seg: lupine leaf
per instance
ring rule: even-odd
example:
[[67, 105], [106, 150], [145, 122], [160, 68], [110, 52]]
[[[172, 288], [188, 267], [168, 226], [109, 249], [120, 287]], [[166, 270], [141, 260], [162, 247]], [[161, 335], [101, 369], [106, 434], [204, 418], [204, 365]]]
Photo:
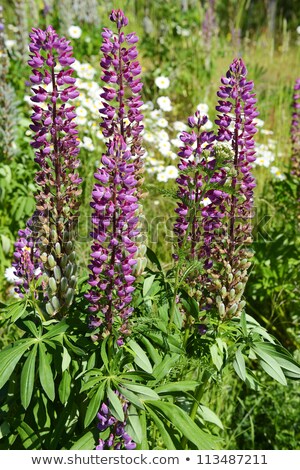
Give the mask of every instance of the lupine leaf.
[[148, 277], [144, 280], [143, 289], [143, 297], [145, 298], [150, 290], [155, 279], [156, 275], [152, 275]]
[[71, 376], [68, 370], [64, 370], [61, 381], [58, 388], [59, 398], [62, 404], [65, 405], [70, 395], [71, 389]]
[[233, 366], [238, 376], [244, 381], [246, 380], [246, 369], [244, 357], [242, 353], [242, 349], [240, 346], [236, 352], [235, 357], [235, 358], [233, 362]]
[[92, 421], [94, 419], [100, 408], [102, 400], [103, 400], [105, 383], [104, 383], [99, 386], [97, 391], [96, 391], [87, 407], [84, 423], [84, 427], [87, 427]]
[[155, 392], [162, 394], [167, 393], [178, 392], [182, 392], [186, 391], [193, 390], [199, 385], [199, 383], [195, 381], [180, 381], [178, 382], [173, 382], [161, 385], [156, 388], [155, 387]]
[[110, 401], [110, 410], [112, 414], [117, 420], [122, 422], [125, 420], [123, 408], [121, 403], [117, 395], [113, 391], [110, 387], [107, 390], [107, 396]]
[[95, 445], [95, 439], [92, 433], [90, 431], [85, 434], [79, 439], [74, 443], [70, 450], [90, 450], [94, 449]]
[[22, 356], [26, 351], [35, 341], [35, 339], [27, 340], [29, 339], [25, 339], [17, 342], [11, 347], [5, 349], [0, 352], [0, 390], [10, 377], [14, 369]]
[[127, 344], [132, 350], [135, 353], [134, 358], [134, 362], [143, 370], [151, 374], [153, 369], [151, 364], [147, 356], [143, 350], [134, 340], [130, 340]]
[[139, 444], [142, 442], [142, 427], [140, 421], [138, 412], [135, 407], [131, 404], [129, 407], [128, 412], [128, 417], [126, 429], [127, 433], [131, 436], [134, 441]]
[[161, 411], [178, 430], [180, 432], [191, 442], [196, 446], [198, 450], [205, 450], [216, 449], [219, 439], [213, 436], [206, 433], [200, 429], [190, 417], [187, 413], [177, 406], [171, 403], [167, 403], [160, 401], [150, 401], [146, 403], [153, 408]]
[[46, 347], [41, 341], [39, 344], [39, 376], [42, 387], [49, 399], [53, 401], [55, 397], [55, 392], [54, 381], [52, 372], [51, 367], [48, 356], [46, 352]]
[[30, 351], [28, 356], [22, 369], [21, 377], [20, 382], [21, 402], [24, 408], [27, 409], [30, 403], [32, 395], [34, 385], [35, 371], [35, 365], [38, 345], [36, 343], [31, 351]]
[[176, 448], [169, 433], [168, 432], [165, 425], [162, 420], [158, 417], [157, 413], [153, 411], [149, 406], [147, 410], [147, 411], [152, 420], [155, 424], [162, 438], [165, 445], [168, 450], [176, 450]]

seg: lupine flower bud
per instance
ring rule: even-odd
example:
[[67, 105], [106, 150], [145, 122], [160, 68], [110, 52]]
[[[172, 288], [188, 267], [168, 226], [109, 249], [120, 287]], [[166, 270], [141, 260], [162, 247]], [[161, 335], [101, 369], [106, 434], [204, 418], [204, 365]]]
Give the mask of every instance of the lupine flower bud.
[[[121, 29], [129, 23], [122, 10], [113, 10], [110, 16], [111, 21], [117, 24], [117, 35], [105, 27], [102, 34], [103, 42], [101, 49], [103, 56], [101, 63], [103, 71], [102, 79], [106, 84], [101, 95], [103, 99], [103, 106], [100, 110], [103, 120], [101, 125], [104, 135], [107, 139], [107, 152], [102, 155], [101, 166], [94, 175], [97, 182], [93, 188], [91, 205], [94, 210], [92, 221], [94, 225], [92, 250], [90, 267], [91, 273], [89, 282], [93, 289], [86, 295], [91, 304], [90, 311], [104, 316], [106, 329], [111, 333], [114, 320], [118, 318], [121, 325], [119, 329], [121, 337], [129, 333], [126, 324], [133, 310], [129, 305], [132, 299], [135, 278], [134, 267], [137, 263], [136, 255], [138, 250], [136, 242], [139, 232], [137, 211], [139, 207], [139, 182], [142, 169], [142, 157], [144, 152], [141, 146], [142, 118], [140, 111], [143, 102], [138, 94], [142, 86], [140, 79], [136, 77], [140, 72], [140, 67], [136, 59], [137, 51], [134, 45], [138, 39], [134, 33], [125, 36]], [[118, 344], [123, 342], [121, 338]]]
[[[73, 70], [68, 67], [75, 61], [72, 55], [72, 48], [67, 40], [59, 37], [50, 25], [45, 31], [34, 28], [30, 35], [31, 41], [29, 45], [30, 55], [29, 65], [33, 68], [30, 79], [33, 84], [32, 90], [34, 95], [31, 99], [34, 103], [31, 128], [35, 134], [31, 143], [35, 151], [35, 160], [41, 168], [37, 173], [36, 180], [40, 190], [36, 197], [39, 223], [37, 236], [42, 253], [41, 258], [44, 264], [44, 269], [49, 278], [46, 309], [49, 315], [63, 316], [70, 305], [74, 295], [74, 281], [70, 282], [70, 275], [76, 271], [75, 261], [74, 234], [78, 218], [79, 203], [78, 197], [82, 191], [77, 186], [82, 182], [75, 170], [79, 167], [77, 128], [73, 120], [75, 116], [74, 107], [67, 104], [69, 100], [76, 98], [79, 94], [75, 86], [75, 80], [72, 76]], [[65, 297], [66, 286], [61, 284], [61, 277], [68, 283], [70, 293]]]

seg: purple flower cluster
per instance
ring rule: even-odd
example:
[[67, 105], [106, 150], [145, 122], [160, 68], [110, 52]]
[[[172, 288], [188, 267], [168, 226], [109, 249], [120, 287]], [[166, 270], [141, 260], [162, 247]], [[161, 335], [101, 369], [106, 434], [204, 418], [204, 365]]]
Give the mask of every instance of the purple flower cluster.
[[86, 296], [91, 303], [90, 310], [93, 314], [93, 321], [95, 324], [95, 313], [105, 319], [104, 325], [111, 333], [114, 320], [119, 318], [119, 332], [118, 345], [123, 344], [123, 337], [129, 333], [127, 320], [134, 309], [129, 306], [134, 288], [134, 267], [137, 262], [135, 258], [138, 249], [136, 241], [138, 234], [139, 186], [141, 182], [143, 148], [141, 147], [142, 115], [139, 110], [143, 103], [139, 94], [142, 86], [139, 76], [141, 69], [137, 59], [137, 50], [134, 44], [139, 40], [134, 33], [125, 34], [120, 30], [129, 23], [121, 10], [113, 10], [110, 16], [111, 21], [117, 24], [117, 34], [106, 28], [102, 31], [103, 43], [101, 50], [104, 56], [100, 63], [103, 70], [102, 79], [106, 85], [102, 94], [103, 106], [100, 110], [103, 120], [101, 126], [107, 141], [107, 151], [102, 156], [101, 165], [94, 176], [97, 181], [93, 188], [91, 205], [94, 210], [92, 221], [94, 225], [92, 236], [94, 240], [92, 247], [92, 260], [89, 267], [91, 271], [89, 282], [92, 288]]
[[[136, 448], [136, 443], [132, 441], [132, 439], [125, 430], [126, 426], [126, 418], [123, 423], [119, 421], [110, 413], [109, 406], [104, 403], [102, 403], [100, 410], [97, 415], [99, 421], [97, 427], [102, 432], [110, 428], [111, 431], [107, 440], [99, 439], [99, 443], [95, 450], [132, 450]], [[122, 403], [123, 410], [125, 417], [127, 416], [128, 410], [128, 403], [124, 397], [120, 396]]]
[[178, 238], [179, 247], [184, 249], [186, 260], [203, 260], [205, 271], [197, 280], [205, 301], [201, 308], [211, 308], [215, 305], [222, 319], [231, 317], [240, 312], [244, 305], [241, 298], [244, 291], [251, 254], [246, 246], [252, 241], [250, 220], [252, 216], [254, 179], [251, 173], [252, 168], [251, 164], [255, 159], [254, 140], [253, 136], [256, 132], [254, 121], [258, 114], [255, 107], [256, 100], [253, 91], [253, 82], [247, 80], [247, 71], [242, 59], [234, 59], [225, 77], [221, 79], [222, 84], [217, 94], [220, 99], [216, 108], [219, 113], [215, 122], [218, 126], [217, 135], [200, 131], [206, 120], [198, 115], [189, 118], [188, 122], [190, 127], [197, 130], [189, 133], [183, 132], [180, 139], [185, 143], [179, 153], [181, 160], [179, 166], [181, 173], [177, 180], [179, 187], [178, 196], [180, 201], [176, 210], [179, 216], [173, 229]]
[[196, 248], [201, 236], [201, 228], [199, 224], [199, 214], [202, 210], [201, 201], [203, 197], [203, 187], [205, 187], [205, 179], [203, 173], [203, 166], [207, 165], [206, 157], [203, 152], [211, 149], [215, 138], [213, 132], [201, 132], [201, 128], [208, 120], [207, 116], [201, 116], [198, 110], [194, 116], [189, 117], [188, 122], [189, 127], [193, 129], [191, 132], [182, 132], [180, 138], [183, 144], [178, 153], [180, 160], [178, 167], [180, 171], [180, 175], [177, 179], [178, 187], [178, 197], [180, 201], [175, 211], [178, 215], [174, 228], [174, 233], [177, 234], [179, 247], [184, 250], [187, 243], [190, 245], [190, 258], [194, 259], [196, 255]]
[[37, 248], [33, 228], [33, 219], [28, 219], [27, 226], [24, 230], [18, 230], [19, 239], [15, 243], [15, 250], [14, 255], [15, 261], [13, 262], [14, 272], [15, 276], [19, 279], [15, 283], [16, 285], [15, 290], [21, 298], [24, 296], [24, 292], [28, 293], [32, 281], [37, 280], [41, 275], [43, 267], [41, 262], [39, 249]]
[[298, 78], [295, 83], [294, 87], [293, 104], [293, 110], [291, 128], [292, 159], [291, 157], [292, 166], [291, 173], [298, 178], [300, 178], [300, 78]]
[[74, 120], [76, 116], [74, 106], [70, 106], [66, 103], [80, 95], [75, 86], [75, 78], [72, 77], [73, 71], [70, 66], [75, 60], [72, 56], [72, 48], [67, 40], [58, 36], [52, 27], [48, 26], [45, 31], [33, 28], [30, 35], [31, 41], [29, 45], [30, 55], [29, 64], [32, 68], [31, 79], [33, 95], [31, 99], [34, 103], [31, 128], [34, 134], [31, 144], [35, 151], [35, 161], [41, 166], [36, 176], [36, 181], [41, 189], [36, 196], [38, 221], [37, 234], [43, 264], [49, 279], [47, 295], [49, 299], [46, 308], [49, 315], [61, 315], [71, 304], [76, 283], [76, 273], [74, 238], [74, 233], [78, 217], [79, 202], [78, 197], [81, 191], [78, 187], [82, 180], [76, 171], [79, 165], [78, 155], [79, 151], [79, 144], [77, 127]]

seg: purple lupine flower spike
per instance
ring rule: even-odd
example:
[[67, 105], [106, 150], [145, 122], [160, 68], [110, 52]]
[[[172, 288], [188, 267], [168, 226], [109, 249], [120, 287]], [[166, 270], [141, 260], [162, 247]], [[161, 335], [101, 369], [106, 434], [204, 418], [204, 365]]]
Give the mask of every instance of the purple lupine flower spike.
[[127, 322], [134, 309], [130, 306], [134, 289], [134, 267], [137, 262], [136, 257], [138, 249], [136, 239], [139, 234], [137, 213], [139, 209], [139, 187], [141, 180], [143, 150], [141, 146], [142, 118], [140, 108], [143, 103], [139, 95], [142, 85], [139, 76], [141, 68], [137, 60], [137, 50], [134, 44], [139, 40], [134, 33], [126, 34], [121, 30], [129, 23], [122, 10], [113, 10], [110, 16], [111, 21], [116, 23], [118, 32], [114, 34], [110, 29], [104, 28], [102, 35], [103, 39], [101, 50], [103, 54], [101, 65], [103, 72], [102, 79], [105, 83], [102, 94], [103, 106], [100, 110], [103, 120], [101, 124], [104, 136], [108, 139], [106, 145], [108, 150], [102, 156], [101, 165], [95, 174], [96, 183], [93, 188], [91, 205], [94, 210], [92, 221], [94, 225], [92, 236], [94, 240], [92, 247], [92, 260], [89, 267], [91, 271], [89, 282], [92, 288], [86, 296], [91, 304], [90, 310], [93, 314], [93, 323], [96, 315], [100, 315], [104, 320], [104, 325], [111, 334], [114, 321], [118, 317], [120, 337], [117, 344], [122, 345], [123, 337], [129, 334]]
[[216, 120], [218, 127], [218, 142], [227, 142], [232, 152], [232, 160], [227, 182], [231, 189], [231, 194], [226, 203], [227, 207], [222, 229], [214, 240], [219, 249], [214, 251], [214, 259], [215, 265], [212, 273], [218, 293], [216, 301], [221, 319], [229, 318], [240, 313], [246, 303], [241, 300], [247, 280], [247, 270], [251, 264], [248, 259], [253, 256], [247, 246], [252, 242], [251, 229], [251, 219], [253, 215], [253, 190], [255, 186], [255, 181], [251, 172], [252, 168], [251, 163], [255, 161], [254, 136], [256, 132], [255, 119], [258, 115], [255, 105], [256, 101], [253, 91], [254, 83], [247, 80], [247, 70], [242, 59], [234, 59], [225, 77], [221, 79], [222, 84], [217, 94], [220, 99], [216, 108], [219, 113]]
[[294, 87], [293, 104], [293, 110], [291, 128], [291, 135], [292, 153], [291, 164], [292, 162], [291, 174], [299, 179], [300, 177], [300, 78], [298, 78], [295, 83]]
[[34, 134], [31, 144], [35, 151], [35, 161], [41, 166], [36, 176], [36, 181], [41, 190], [36, 194], [38, 223], [37, 228], [37, 236], [41, 253], [41, 259], [48, 277], [47, 297], [49, 301], [46, 305], [46, 309], [49, 315], [60, 317], [65, 314], [73, 299], [76, 282], [76, 274], [74, 232], [77, 224], [79, 204], [78, 197], [81, 192], [79, 186], [81, 179], [76, 171], [79, 165], [78, 155], [79, 151], [78, 131], [74, 119], [76, 115], [74, 107], [67, 103], [79, 95], [75, 85], [75, 80], [72, 76], [73, 70], [69, 67], [75, 60], [72, 56], [72, 48], [67, 40], [58, 36], [52, 27], [48, 26], [45, 31], [34, 28], [30, 35], [31, 41], [29, 47], [31, 54], [28, 62], [32, 69], [31, 79], [33, 95], [31, 99], [34, 103], [31, 128]]

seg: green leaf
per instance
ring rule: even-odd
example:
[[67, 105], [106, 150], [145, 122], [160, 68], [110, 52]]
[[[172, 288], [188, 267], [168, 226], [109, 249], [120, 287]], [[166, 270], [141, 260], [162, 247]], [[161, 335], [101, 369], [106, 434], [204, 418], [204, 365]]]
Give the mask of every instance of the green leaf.
[[216, 344], [212, 344], [214, 345], [210, 346], [210, 349], [212, 360], [218, 371], [220, 371], [222, 367], [223, 363], [223, 358], [220, 354], [220, 351]]
[[39, 437], [35, 431], [25, 422], [23, 421], [17, 429], [17, 430], [22, 442], [22, 444], [25, 449], [29, 449], [36, 450], [40, 449], [41, 445], [39, 441]]
[[142, 427], [140, 421], [138, 412], [135, 407], [131, 404], [128, 409], [128, 415], [126, 429], [127, 433], [131, 436], [134, 441], [139, 444], [142, 442]]
[[178, 382], [173, 382], [161, 385], [156, 388], [155, 389], [156, 392], [161, 394], [168, 393], [179, 392], [183, 392], [191, 390], [194, 390], [198, 385], [199, 387], [199, 383], [195, 381], [182, 381]]
[[33, 391], [35, 375], [35, 365], [38, 345], [36, 343], [33, 348], [29, 353], [22, 370], [20, 382], [21, 402], [24, 408], [27, 409], [30, 403]]
[[39, 344], [39, 376], [41, 385], [46, 394], [51, 401], [53, 401], [55, 397], [55, 392], [54, 381], [50, 363], [46, 348], [44, 344], [41, 341]]
[[142, 400], [158, 400], [160, 399], [159, 395], [155, 391], [150, 388], [143, 385], [133, 384], [125, 383], [127, 384], [123, 384], [126, 388], [138, 394]]
[[171, 355], [167, 354], [164, 358], [162, 362], [156, 366], [153, 370], [153, 374], [156, 380], [156, 382], [158, 382], [167, 376], [171, 370], [174, 365], [178, 362], [179, 356], [180, 355], [176, 354]]
[[191, 442], [196, 446], [198, 450], [209, 450], [216, 449], [216, 446], [219, 441], [220, 440], [215, 437], [206, 433], [200, 429], [190, 417], [187, 413], [177, 406], [171, 403], [165, 403], [161, 401], [156, 401], [150, 402], [146, 403], [153, 408], [158, 410], [163, 413], [176, 428]]
[[35, 341], [34, 339], [26, 339], [15, 342], [12, 346], [5, 349], [0, 352], [0, 390], [10, 377], [14, 369], [22, 356], [27, 350]]
[[252, 347], [255, 353], [260, 359], [260, 364], [265, 371], [272, 377], [276, 380], [283, 385], [287, 385], [287, 382], [285, 377], [280, 366], [276, 360], [262, 349], [258, 343], [256, 343], [256, 345]]
[[105, 366], [106, 370], [109, 371], [109, 363], [107, 354], [106, 349], [108, 339], [108, 335], [107, 337], [105, 337], [101, 344], [101, 357]]
[[241, 329], [242, 327], [243, 335], [246, 337], [248, 334], [247, 323], [245, 311], [242, 311], [240, 319]]
[[203, 420], [214, 424], [219, 427], [219, 428], [224, 429], [223, 425], [221, 421], [217, 415], [209, 408], [203, 405], [199, 405], [197, 412], [203, 419]]
[[70, 450], [93, 450], [95, 447], [95, 439], [92, 433], [90, 431], [85, 434], [77, 441], [74, 443]]
[[140, 338], [140, 340], [144, 345], [150, 358], [154, 363], [155, 366], [159, 364], [162, 360], [161, 356], [160, 355], [157, 350], [158, 349], [155, 349], [151, 342], [144, 336]]
[[146, 253], [148, 258], [151, 262], [152, 263], [156, 265], [159, 271], [161, 271], [162, 270], [161, 265], [156, 254], [149, 248], [147, 246], [147, 251]]
[[71, 357], [68, 351], [65, 347], [63, 347], [62, 362], [62, 372], [66, 371], [67, 370], [69, 366], [71, 361]]
[[146, 278], [145, 278], [143, 286], [143, 297], [145, 298], [150, 290], [153, 283], [156, 277], [156, 275], [152, 275]]
[[100, 408], [102, 400], [103, 400], [105, 383], [102, 383], [98, 388], [96, 392], [93, 396], [90, 402], [87, 407], [84, 423], [84, 427], [86, 428], [92, 421], [95, 417]]
[[244, 355], [243, 357], [242, 351], [243, 347], [239, 347], [237, 351], [236, 350], [235, 358], [233, 362], [233, 366], [238, 376], [244, 381], [246, 380], [246, 369]]
[[125, 396], [125, 398], [127, 398], [129, 402], [136, 406], [140, 409], [144, 410], [145, 408], [143, 404], [140, 400], [138, 396], [134, 393], [126, 388], [123, 388], [127, 386], [125, 385], [124, 387], [120, 386], [117, 386], [117, 387], [121, 394]]
[[63, 371], [61, 382], [60, 382], [58, 390], [59, 398], [62, 404], [65, 405], [70, 395], [71, 389], [71, 376], [68, 370], [67, 369]]
[[19, 318], [21, 318], [25, 311], [26, 311], [27, 303], [26, 301], [23, 300], [15, 302], [14, 303], [7, 307], [7, 318], [11, 318], [11, 320], [14, 324]]
[[85, 355], [85, 351], [82, 349], [74, 345], [66, 335], [64, 336], [64, 340], [66, 344], [74, 353], [75, 354], [79, 356], [83, 356]]
[[180, 291], [181, 295], [181, 297], [180, 301], [187, 312], [196, 319], [198, 320], [199, 318], [199, 306], [197, 301], [188, 294], [185, 290], [181, 289]]
[[134, 340], [130, 340], [127, 344], [131, 349], [134, 353], [134, 362], [143, 370], [151, 374], [153, 370], [152, 366], [147, 356], [143, 350]]
[[52, 338], [66, 332], [68, 330], [69, 326], [66, 322], [65, 319], [62, 320], [53, 326], [52, 324], [48, 332], [43, 335], [43, 338], [51, 339]]
[[165, 445], [168, 450], [176, 450], [176, 448], [169, 433], [168, 432], [165, 425], [162, 420], [158, 417], [156, 412], [155, 412], [149, 407], [147, 411], [152, 420], [155, 424], [162, 438]]
[[113, 415], [117, 420], [122, 422], [125, 420], [123, 408], [119, 398], [118, 397], [113, 391], [110, 387], [108, 387], [107, 392], [107, 396], [110, 401], [110, 410]]
[[9, 423], [6, 421], [4, 421], [0, 426], [0, 440], [4, 437], [11, 433], [11, 431]]

